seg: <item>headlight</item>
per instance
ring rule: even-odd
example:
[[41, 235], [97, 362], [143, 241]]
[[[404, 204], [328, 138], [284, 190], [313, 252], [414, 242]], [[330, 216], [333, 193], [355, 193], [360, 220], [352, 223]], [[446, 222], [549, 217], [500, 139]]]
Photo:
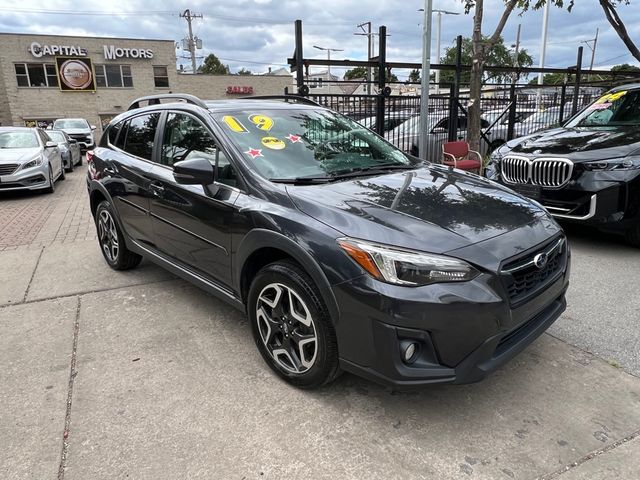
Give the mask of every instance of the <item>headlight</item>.
[[23, 163], [22, 170], [42, 165], [42, 158], [39, 156], [32, 160], [24, 164]]
[[620, 158], [607, 160], [587, 162], [582, 164], [585, 169], [591, 171], [601, 171], [624, 170], [631, 170], [640, 169], [640, 157], [628, 157], [624, 158]]
[[409, 286], [416, 286], [444, 282], [469, 281], [480, 273], [469, 264], [461, 260], [450, 257], [387, 246], [349, 238], [340, 238], [337, 243], [349, 256], [374, 278], [393, 284]]

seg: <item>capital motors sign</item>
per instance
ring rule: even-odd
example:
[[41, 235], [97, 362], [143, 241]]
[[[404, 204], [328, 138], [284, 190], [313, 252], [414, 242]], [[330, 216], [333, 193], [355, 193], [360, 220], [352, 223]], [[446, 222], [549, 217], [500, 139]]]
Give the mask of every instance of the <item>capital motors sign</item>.
[[91, 61], [89, 58], [67, 57], [56, 57], [56, 64], [58, 73], [59, 85], [61, 91], [95, 91], [96, 85]]
[[34, 57], [39, 58], [46, 56], [64, 55], [65, 56], [87, 56], [87, 50], [79, 46], [67, 45], [43, 45], [37, 42], [32, 42], [28, 50]]

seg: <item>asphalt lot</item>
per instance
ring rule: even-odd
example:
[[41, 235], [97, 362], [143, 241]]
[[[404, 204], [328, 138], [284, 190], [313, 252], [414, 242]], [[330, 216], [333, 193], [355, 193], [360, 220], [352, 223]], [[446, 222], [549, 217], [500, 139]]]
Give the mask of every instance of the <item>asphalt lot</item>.
[[346, 373], [327, 389], [311, 392], [296, 390], [275, 378], [256, 352], [246, 320], [237, 311], [145, 261], [133, 272], [113, 272], [102, 261], [90, 219], [82, 168], [69, 175], [53, 195], [0, 195], [0, 362], [0, 433], [5, 447], [0, 450], [0, 479], [68, 479], [279, 478], [526, 479], [640, 479], [640, 299], [636, 293], [640, 269], [640, 252], [611, 237], [571, 227], [568, 231], [574, 253], [568, 311], [552, 328], [521, 355], [482, 383], [466, 386], [438, 386], [415, 393], [394, 393]]

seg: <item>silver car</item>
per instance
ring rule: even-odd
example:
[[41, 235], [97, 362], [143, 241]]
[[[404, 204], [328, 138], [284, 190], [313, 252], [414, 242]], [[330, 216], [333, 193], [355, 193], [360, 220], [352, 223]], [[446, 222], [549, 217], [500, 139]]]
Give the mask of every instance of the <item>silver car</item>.
[[42, 130], [38, 128], [18, 127], [0, 127], [0, 191], [17, 190], [40, 190], [49, 193], [54, 193], [56, 180], [66, 178], [61, 153], [56, 143]]
[[64, 132], [60, 130], [46, 130], [46, 134], [54, 141], [57, 143], [61, 153], [65, 170], [69, 172], [73, 171], [75, 166], [82, 163], [82, 157], [79, 144], [76, 140], [71, 138]]
[[82, 151], [90, 150], [95, 147], [94, 133], [96, 126], [89, 124], [85, 118], [64, 118], [55, 120], [53, 125], [53, 129], [62, 130], [77, 141]]

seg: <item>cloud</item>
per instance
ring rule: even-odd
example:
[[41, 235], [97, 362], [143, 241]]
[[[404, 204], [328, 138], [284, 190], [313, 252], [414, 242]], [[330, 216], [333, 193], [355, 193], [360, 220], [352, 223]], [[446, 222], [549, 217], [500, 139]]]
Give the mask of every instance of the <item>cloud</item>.
[[[33, 0], [23, 0], [16, 8], [0, 7], [0, 30], [6, 32], [63, 34], [180, 40], [187, 35], [187, 22], [178, 15], [187, 8], [203, 14], [204, 18], [193, 22], [194, 33], [202, 39], [205, 47], [200, 57], [212, 51], [235, 71], [243, 67], [253, 71], [265, 71], [269, 65], [276, 67], [284, 64], [294, 51], [294, 19], [303, 19], [304, 55], [311, 58], [325, 58], [326, 53], [313, 49], [312, 45], [345, 49], [335, 56], [356, 60], [366, 58], [367, 46], [365, 37], [355, 35], [359, 23], [372, 21], [376, 34], [380, 25], [387, 25], [388, 60], [419, 62], [421, 57], [422, 0], [406, 0], [402, 2], [377, 0], [323, 0], [319, 2], [296, 0], [219, 0], [213, 3], [204, 0], [194, 1], [141, 0], [115, 3], [105, 2], [103, 6], [72, 0], [52, 0], [45, 3]], [[546, 60], [546, 66], [565, 67], [575, 64], [578, 46], [585, 46], [584, 63], [588, 65], [592, 53], [584, 42], [595, 37], [596, 28], [600, 29], [595, 64], [636, 63], [607, 22], [596, 0], [580, 0], [572, 13], [556, 8], [551, 9]], [[514, 43], [518, 23], [522, 24], [521, 46], [529, 51], [537, 65], [540, 49], [542, 11], [529, 11], [520, 16], [513, 13], [503, 33], [507, 45]], [[457, 35], [470, 36], [472, 24], [472, 15], [442, 16], [442, 49], [451, 45]], [[640, 9], [621, 5], [619, 12], [636, 42], [640, 43]], [[497, 23], [504, 6], [504, 0], [485, 0], [485, 16], [484, 33], [489, 34]], [[25, 10], [54, 10], [64, 12], [95, 11], [101, 8], [105, 11], [128, 12], [128, 15], [91, 15], [26, 13]], [[436, 3], [438, 8], [463, 13], [462, 2], [458, 0], [442, 0]], [[431, 57], [436, 60], [435, 37]], [[333, 73], [339, 74], [345, 70], [331, 68]], [[402, 77], [408, 75], [408, 71], [397, 72]], [[434, 15], [433, 30], [437, 26]]]

